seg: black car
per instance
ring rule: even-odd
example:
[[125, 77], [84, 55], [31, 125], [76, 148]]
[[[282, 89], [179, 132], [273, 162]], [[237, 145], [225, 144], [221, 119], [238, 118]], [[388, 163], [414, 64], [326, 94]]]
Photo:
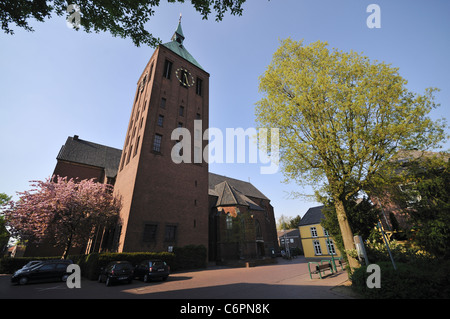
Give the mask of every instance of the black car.
[[70, 274], [67, 271], [67, 267], [73, 262], [69, 260], [45, 260], [43, 261], [38, 261], [30, 263], [26, 265], [22, 268], [16, 271], [11, 278], [11, 283], [18, 283], [22, 285], [26, 284], [29, 282], [37, 282], [56, 281], [60, 280], [65, 282]]
[[164, 261], [158, 260], [145, 260], [136, 266], [134, 270], [134, 276], [144, 280], [142, 281], [146, 282], [158, 278], [166, 281], [169, 276], [170, 268]]
[[102, 282], [105, 281], [107, 287], [113, 283], [118, 282], [126, 282], [131, 283], [133, 278], [133, 270], [134, 268], [130, 262], [126, 261], [115, 261], [110, 263], [105, 267], [100, 269], [100, 274], [98, 278], [98, 282]]

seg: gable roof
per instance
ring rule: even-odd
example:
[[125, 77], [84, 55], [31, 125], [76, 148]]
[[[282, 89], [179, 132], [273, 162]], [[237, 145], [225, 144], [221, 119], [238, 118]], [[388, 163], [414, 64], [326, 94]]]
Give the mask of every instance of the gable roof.
[[79, 139], [76, 134], [74, 137], [68, 137], [66, 143], [61, 148], [57, 157], [57, 160], [72, 162], [77, 163], [104, 168], [106, 177], [116, 177], [119, 165], [122, 151], [118, 149]]
[[234, 206], [238, 205], [247, 206], [253, 210], [265, 210], [262, 208], [226, 181], [220, 183], [215, 186], [214, 191], [217, 195], [218, 198], [215, 207], [223, 206]]
[[318, 206], [310, 208], [308, 210], [304, 216], [301, 219], [298, 226], [302, 226], [315, 224], [319, 224], [324, 217], [322, 210], [324, 207], [324, 205], [320, 205], [322, 206]]
[[248, 196], [268, 200], [268, 198], [255, 187], [251, 183], [239, 180], [224, 176], [215, 174], [213, 173], [209, 173], [209, 191], [210, 195], [219, 196], [215, 191], [215, 187], [219, 184], [226, 181], [230, 185], [232, 186], [245, 196]]

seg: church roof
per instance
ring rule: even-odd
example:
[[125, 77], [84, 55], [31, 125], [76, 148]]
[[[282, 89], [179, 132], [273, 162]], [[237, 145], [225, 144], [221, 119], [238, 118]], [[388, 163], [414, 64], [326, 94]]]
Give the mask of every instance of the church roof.
[[228, 181], [223, 181], [215, 186], [214, 190], [218, 197], [217, 201], [215, 206], [219, 207], [220, 206], [234, 206], [238, 205], [247, 206], [253, 210], [264, 210], [260, 206], [243, 194], [238, 190], [227, 182]]
[[[122, 150], [83, 140], [76, 135], [73, 137], [68, 137], [65, 144], [61, 148], [57, 158], [59, 160], [104, 168], [107, 177], [116, 177], [121, 158]], [[217, 206], [243, 205], [249, 207], [254, 210], [261, 210], [263, 209], [250, 198], [269, 199], [255, 187], [251, 183], [212, 173], [209, 173], [209, 195], [218, 197]]]
[[122, 151], [118, 149], [98, 144], [80, 139], [76, 134], [74, 137], [68, 137], [66, 143], [62, 146], [56, 160], [61, 160], [76, 163], [88, 165], [103, 168], [105, 169], [105, 175], [108, 177], [116, 177]]
[[186, 60], [192, 64], [203, 70], [202, 66], [198, 63], [195, 59], [188, 51], [185, 47], [183, 43], [183, 42], [185, 38], [182, 29], [181, 24], [181, 20], [178, 25], [178, 27], [173, 36], [170, 42], [161, 45], [165, 47]]
[[257, 198], [264, 199], [268, 200], [268, 198], [255, 187], [251, 183], [216, 174], [212, 173], [209, 173], [209, 191], [210, 195], [219, 196], [219, 195], [215, 189], [217, 185], [225, 181], [231, 186], [242, 194], [248, 197], [252, 197]]

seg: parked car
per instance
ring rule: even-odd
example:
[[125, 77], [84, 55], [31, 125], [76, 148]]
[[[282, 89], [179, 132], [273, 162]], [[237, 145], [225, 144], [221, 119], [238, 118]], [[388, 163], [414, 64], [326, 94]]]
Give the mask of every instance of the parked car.
[[14, 273], [11, 278], [11, 283], [18, 283], [24, 285], [30, 282], [37, 282], [56, 281], [60, 280], [65, 282], [70, 274], [67, 271], [67, 267], [73, 262], [69, 260], [44, 260], [42, 261], [34, 261], [29, 263]]
[[134, 276], [139, 278], [146, 282], [147, 282], [153, 279], [159, 279], [166, 280], [169, 276], [170, 271], [170, 267], [163, 261], [159, 260], [145, 260], [136, 266], [134, 270]]
[[133, 272], [134, 268], [130, 262], [126, 261], [115, 261], [110, 263], [105, 267], [100, 269], [100, 274], [98, 278], [98, 282], [103, 282], [105, 280], [106, 286], [110, 286], [114, 283], [122, 282], [126, 282], [131, 283], [133, 278]]

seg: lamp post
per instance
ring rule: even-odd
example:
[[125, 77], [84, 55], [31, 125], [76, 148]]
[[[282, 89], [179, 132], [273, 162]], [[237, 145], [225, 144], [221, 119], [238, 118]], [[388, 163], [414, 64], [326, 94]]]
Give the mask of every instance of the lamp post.
[[335, 272], [337, 272], [337, 268], [335, 262], [334, 256], [332, 255], [334, 255], [331, 250], [330, 248], [331, 246], [329, 237], [328, 232], [329, 231], [324, 231], [327, 239], [327, 248], [331, 256], [331, 260], [332, 264], [333, 267]]

